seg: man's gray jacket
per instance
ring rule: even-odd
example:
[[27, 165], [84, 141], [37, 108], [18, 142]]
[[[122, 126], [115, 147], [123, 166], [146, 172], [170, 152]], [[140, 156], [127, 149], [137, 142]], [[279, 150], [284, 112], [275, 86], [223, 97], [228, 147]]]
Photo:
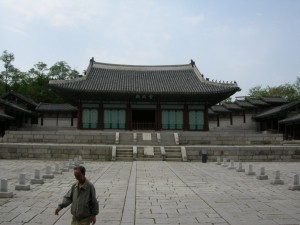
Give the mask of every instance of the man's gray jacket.
[[66, 207], [72, 203], [71, 209], [71, 213], [75, 218], [79, 220], [98, 215], [99, 209], [99, 207], [98, 202], [96, 198], [96, 194], [95, 189], [93, 184], [86, 179], [82, 187], [79, 190], [79, 184], [78, 182], [72, 185], [71, 189], [67, 192], [63, 199], [62, 203], [57, 206], [62, 209]]

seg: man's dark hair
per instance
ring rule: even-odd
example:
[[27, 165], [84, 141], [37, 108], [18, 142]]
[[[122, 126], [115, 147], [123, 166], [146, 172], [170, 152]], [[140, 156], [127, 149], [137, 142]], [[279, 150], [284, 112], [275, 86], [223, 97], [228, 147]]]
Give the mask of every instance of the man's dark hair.
[[84, 175], [85, 175], [85, 171], [86, 171], [85, 167], [81, 166], [77, 166], [73, 168], [75, 169], [73, 170], [80, 170], [80, 172]]

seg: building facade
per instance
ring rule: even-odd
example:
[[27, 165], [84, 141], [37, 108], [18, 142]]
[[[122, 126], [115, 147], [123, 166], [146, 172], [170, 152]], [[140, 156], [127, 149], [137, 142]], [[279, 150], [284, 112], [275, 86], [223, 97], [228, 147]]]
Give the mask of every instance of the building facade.
[[92, 58], [86, 72], [84, 77], [66, 81], [62, 81], [54, 80], [50, 81], [50, 86], [69, 102], [77, 106], [78, 110], [77, 129], [95, 129], [148, 130], [196, 130], [205, 131], [209, 130], [208, 117], [208, 111], [209, 107], [228, 98], [241, 89], [235, 82], [230, 83], [210, 81], [202, 75], [192, 60], [190, 64], [165, 66], [141, 66], [108, 64], [96, 62]]

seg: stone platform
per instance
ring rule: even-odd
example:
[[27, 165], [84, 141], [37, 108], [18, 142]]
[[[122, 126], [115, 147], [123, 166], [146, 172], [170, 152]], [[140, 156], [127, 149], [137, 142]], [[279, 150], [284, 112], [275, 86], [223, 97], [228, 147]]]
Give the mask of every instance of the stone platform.
[[[87, 177], [95, 186], [100, 209], [96, 224], [123, 225], [146, 225], [159, 224], [190, 225], [199, 224], [206, 225], [210, 224], [225, 225], [257, 225], [300, 224], [300, 192], [288, 190], [289, 185], [292, 181], [293, 176], [300, 173], [300, 164], [283, 162], [251, 162], [254, 171], [258, 173], [260, 167], [265, 167], [265, 172], [272, 179], [275, 175], [275, 171], [279, 170], [285, 185], [271, 185], [269, 180], [259, 180], [252, 176], [247, 176], [243, 173], [239, 173], [234, 170], [229, 170], [214, 163], [206, 163], [194, 162], [190, 163], [154, 161], [120, 162], [105, 162], [85, 161], [86, 173]], [[54, 165], [58, 161], [36, 160], [0, 160], [0, 178], [8, 178], [9, 190], [14, 192], [14, 198], [0, 199], [0, 225], [69, 225], [71, 216], [69, 208], [61, 211], [59, 216], [54, 216], [54, 210], [62, 199], [63, 194], [67, 191], [75, 180], [71, 170], [60, 175], [55, 175], [54, 179], [48, 180], [42, 185], [33, 184], [30, 191], [15, 191], [13, 187], [18, 183], [18, 173], [25, 173], [27, 182], [33, 177], [35, 169], [41, 169], [41, 174], [45, 173], [45, 165]], [[243, 163], [244, 168], [248, 168], [248, 163]]]

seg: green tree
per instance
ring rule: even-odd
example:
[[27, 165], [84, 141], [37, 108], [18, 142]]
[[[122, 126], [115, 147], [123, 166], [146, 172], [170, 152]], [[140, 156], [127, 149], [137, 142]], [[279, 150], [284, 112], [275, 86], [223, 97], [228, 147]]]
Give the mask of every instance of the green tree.
[[36, 63], [34, 67], [29, 70], [28, 73], [30, 74], [30, 78], [28, 79], [28, 83], [27, 96], [31, 98], [37, 102], [58, 103], [63, 103], [63, 99], [53, 92], [54, 91], [50, 88], [48, 84], [50, 79], [49, 72], [50, 71], [45, 63], [41, 62]]
[[[292, 84], [287, 83], [282, 85], [272, 87], [270, 86], [265, 87], [267, 88], [263, 88], [260, 86], [256, 86], [250, 89], [248, 93], [249, 96], [252, 97], [257, 98], [262, 97], [279, 96], [283, 97], [289, 101], [294, 101], [300, 99], [300, 96], [298, 90], [297, 92], [296, 84], [290, 85]], [[300, 81], [298, 81], [298, 84], [300, 88]], [[296, 78], [299, 80], [300, 80], [300, 79]]]
[[9, 53], [7, 52], [9, 51], [5, 50], [0, 57], [0, 60], [3, 61], [5, 70], [1, 72], [1, 79], [3, 79], [5, 83], [5, 91], [7, 92], [9, 89], [9, 84], [12, 76], [12, 72], [14, 72], [14, 68], [12, 64], [11, 64], [14, 60], [15, 58], [13, 53]]
[[251, 88], [248, 93], [249, 96], [252, 97], [257, 98], [265, 96], [268, 96], [267, 90], [266, 88], [262, 88], [262, 86], [256, 86], [252, 88]]
[[300, 77], [299, 75], [296, 79], [296, 81], [294, 85], [296, 90], [296, 93], [299, 99], [300, 99]]
[[76, 70], [71, 68], [67, 63], [63, 61], [60, 61], [56, 63], [51, 67], [50, 67], [49, 71], [49, 75], [50, 79], [57, 80], [68, 80], [73, 79], [79, 77], [79, 72]]

